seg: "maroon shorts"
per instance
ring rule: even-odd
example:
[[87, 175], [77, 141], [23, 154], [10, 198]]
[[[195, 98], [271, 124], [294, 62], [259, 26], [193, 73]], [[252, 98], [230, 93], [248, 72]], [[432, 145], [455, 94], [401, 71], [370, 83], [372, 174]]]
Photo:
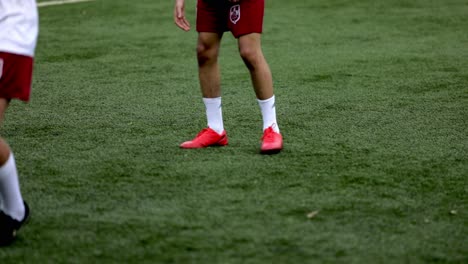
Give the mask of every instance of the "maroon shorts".
[[9, 100], [15, 98], [25, 101], [29, 101], [31, 88], [33, 65], [33, 58], [28, 56], [13, 54], [12, 53], [0, 52], [0, 98], [5, 98]]
[[221, 33], [227, 31], [231, 31], [235, 38], [239, 38], [240, 36], [252, 33], [262, 33], [264, 12], [264, 0], [242, 0], [238, 3], [231, 3], [227, 0], [198, 0], [197, 5], [197, 21], [196, 23], [198, 32], [208, 32]]

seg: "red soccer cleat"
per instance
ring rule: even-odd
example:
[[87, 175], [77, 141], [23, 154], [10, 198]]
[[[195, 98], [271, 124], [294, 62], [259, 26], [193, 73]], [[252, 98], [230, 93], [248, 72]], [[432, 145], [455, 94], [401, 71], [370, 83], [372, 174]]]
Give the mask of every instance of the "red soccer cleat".
[[223, 131], [222, 134], [218, 134], [217, 132], [210, 128], [206, 128], [199, 132], [198, 134], [193, 140], [184, 142], [179, 146], [182, 148], [188, 149], [199, 148], [203, 148], [211, 146], [224, 146], [228, 144], [228, 140], [227, 136], [226, 131]]
[[278, 153], [282, 150], [283, 146], [283, 139], [281, 134], [274, 131], [272, 127], [268, 127], [264, 132], [262, 139], [261, 152], [263, 154], [274, 154]]

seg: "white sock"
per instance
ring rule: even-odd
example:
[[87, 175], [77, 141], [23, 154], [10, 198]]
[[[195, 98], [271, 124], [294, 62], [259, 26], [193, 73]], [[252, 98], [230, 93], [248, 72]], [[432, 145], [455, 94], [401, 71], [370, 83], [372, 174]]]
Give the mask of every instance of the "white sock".
[[203, 98], [203, 101], [206, 107], [206, 113], [207, 117], [208, 127], [220, 134], [224, 131], [221, 102], [221, 97], [216, 97], [218, 98]]
[[265, 130], [269, 127], [272, 127], [275, 132], [279, 133], [279, 128], [277, 124], [276, 115], [275, 101], [275, 97], [274, 95], [270, 98], [265, 100], [261, 100], [257, 99], [261, 110], [263, 121], [263, 130]]
[[4, 165], [0, 167], [0, 200], [2, 200], [3, 207], [2, 211], [16, 220], [20, 221], [24, 219], [25, 210], [24, 203], [20, 192], [18, 176], [14, 156], [11, 152], [7, 161]]

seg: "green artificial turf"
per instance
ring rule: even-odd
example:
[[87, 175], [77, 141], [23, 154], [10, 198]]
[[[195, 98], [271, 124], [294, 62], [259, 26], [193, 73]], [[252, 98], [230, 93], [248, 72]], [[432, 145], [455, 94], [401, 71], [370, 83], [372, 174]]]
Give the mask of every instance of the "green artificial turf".
[[[31, 222], [20, 231], [17, 241], [10, 247], [0, 249], [0, 263], [466, 263], [468, 259], [468, 182], [468, 4], [461, 0], [362, 0], [309, 0], [267, 1], [263, 41], [264, 51], [274, 76], [278, 121], [285, 140], [284, 151], [277, 155], [263, 156], [258, 153], [261, 134], [261, 117], [247, 71], [238, 55], [235, 38], [225, 34], [220, 59], [223, 77], [223, 114], [230, 141], [228, 147], [181, 151], [177, 145], [193, 136], [207, 124], [198, 84], [195, 53], [196, 31], [185, 33], [175, 27], [172, 16], [173, 1], [98, 0], [94, 2], [40, 8], [40, 36], [37, 49], [32, 99], [29, 105], [14, 101], [9, 109], [1, 131], [14, 151], [21, 178], [22, 191], [32, 210]], [[187, 16], [195, 27], [195, 0], [187, 0]]]

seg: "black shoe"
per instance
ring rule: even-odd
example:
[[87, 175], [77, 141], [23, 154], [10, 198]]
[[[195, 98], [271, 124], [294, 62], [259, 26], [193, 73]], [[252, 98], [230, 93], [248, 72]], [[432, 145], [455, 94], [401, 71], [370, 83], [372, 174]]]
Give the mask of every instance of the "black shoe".
[[11, 217], [3, 212], [4, 211], [0, 211], [0, 246], [6, 246], [12, 243], [16, 237], [16, 233], [27, 220], [28, 220], [30, 212], [29, 208], [26, 202], [24, 202], [25, 210], [25, 215], [23, 219], [24, 220], [18, 221], [16, 220]]

